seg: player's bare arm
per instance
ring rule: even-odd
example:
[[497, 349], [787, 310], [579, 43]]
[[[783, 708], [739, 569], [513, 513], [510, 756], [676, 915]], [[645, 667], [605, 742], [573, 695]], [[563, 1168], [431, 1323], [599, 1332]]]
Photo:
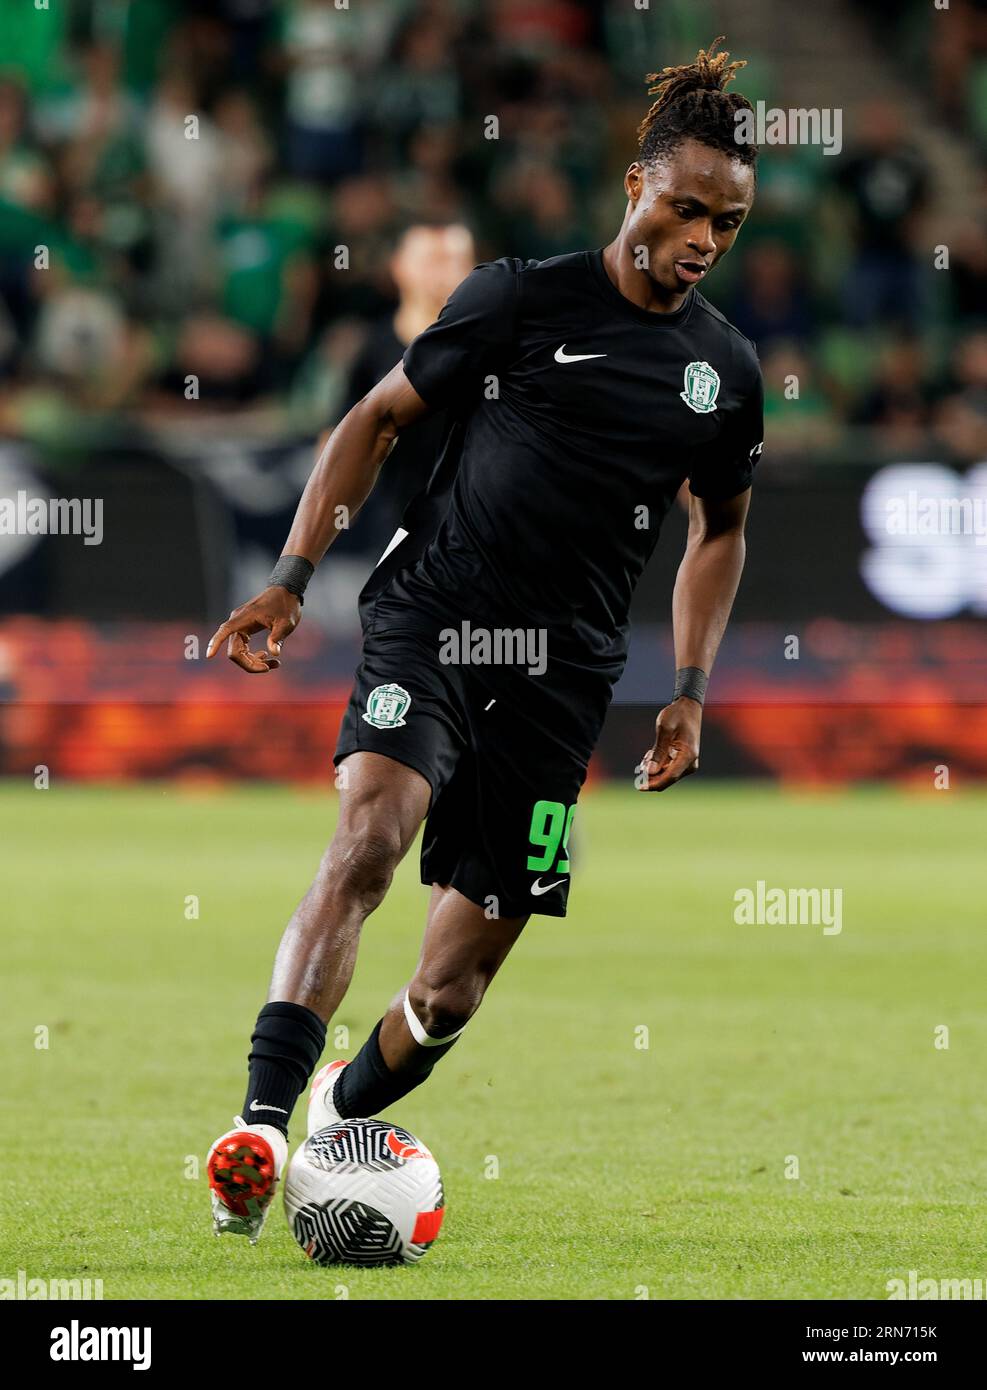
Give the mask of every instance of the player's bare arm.
[[[750, 500], [750, 488], [732, 499], [716, 500], [690, 496], [688, 541], [673, 593], [673, 619], [676, 670], [702, 672], [708, 678], [731, 612], [745, 561], [745, 526]], [[640, 790], [661, 791], [698, 769], [702, 712], [702, 702], [685, 693], [661, 710], [657, 718], [655, 744], [645, 755], [641, 768], [648, 778], [640, 784]]]
[[[282, 556], [299, 556], [315, 568], [340, 531], [338, 517], [355, 518], [371, 492], [381, 468], [403, 428], [428, 414], [428, 407], [411, 386], [400, 362], [339, 423], [323, 448], [302, 495]], [[210, 639], [206, 657], [214, 657], [226, 640], [229, 659], [248, 673], [262, 673], [279, 668], [283, 641], [295, 630], [301, 619], [301, 598], [280, 584], [273, 584], [231, 614]], [[249, 639], [261, 631], [269, 631], [265, 650], [250, 651]]]

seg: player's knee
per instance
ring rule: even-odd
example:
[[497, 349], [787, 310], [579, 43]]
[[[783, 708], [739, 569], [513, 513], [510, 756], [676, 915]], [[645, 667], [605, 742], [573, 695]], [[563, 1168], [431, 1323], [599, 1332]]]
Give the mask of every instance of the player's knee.
[[401, 854], [399, 837], [384, 828], [370, 830], [344, 830], [336, 835], [324, 860], [321, 872], [325, 892], [332, 895], [341, 894], [357, 901], [368, 913], [379, 905], [387, 891]]
[[408, 996], [411, 1007], [425, 1032], [434, 1037], [442, 1037], [463, 1027], [477, 1010], [484, 994], [481, 981], [460, 979], [431, 983], [426, 978], [416, 977], [409, 987]]

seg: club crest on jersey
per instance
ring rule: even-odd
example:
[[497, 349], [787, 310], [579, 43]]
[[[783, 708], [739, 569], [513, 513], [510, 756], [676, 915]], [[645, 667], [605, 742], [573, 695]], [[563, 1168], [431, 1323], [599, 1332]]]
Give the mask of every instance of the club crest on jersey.
[[411, 703], [411, 698], [407, 691], [398, 684], [391, 683], [376, 687], [370, 692], [367, 702], [367, 710], [361, 717], [377, 729], [403, 727], [406, 722], [403, 717]]
[[679, 397], [696, 413], [708, 413], [716, 410], [716, 399], [720, 386], [719, 374], [705, 361], [694, 361], [689, 363], [684, 372], [684, 388]]

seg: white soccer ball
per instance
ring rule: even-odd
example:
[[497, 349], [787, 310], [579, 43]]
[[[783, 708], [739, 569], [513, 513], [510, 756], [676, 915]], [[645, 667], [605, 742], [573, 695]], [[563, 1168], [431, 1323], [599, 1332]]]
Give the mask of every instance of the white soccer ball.
[[421, 1259], [438, 1235], [444, 1213], [444, 1195], [439, 1168], [428, 1149], [404, 1128], [372, 1119], [350, 1119], [317, 1131], [293, 1154], [284, 1179], [284, 1203], [288, 1221], [297, 1242], [314, 1262], [323, 1265], [346, 1263], [367, 1266], [413, 1263]]

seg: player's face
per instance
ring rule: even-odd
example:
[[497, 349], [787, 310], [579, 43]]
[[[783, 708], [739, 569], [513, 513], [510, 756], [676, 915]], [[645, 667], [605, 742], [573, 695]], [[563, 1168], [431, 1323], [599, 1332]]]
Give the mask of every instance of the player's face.
[[625, 187], [631, 206], [626, 232], [631, 247], [647, 247], [647, 274], [667, 293], [684, 293], [689, 286], [704, 280], [718, 260], [729, 251], [752, 205], [755, 185], [753, 169], [736, 158], [692, 140], [684, 140], [669, 156], [646, 168], [639, 163], [632, 164], [625, 175]]

